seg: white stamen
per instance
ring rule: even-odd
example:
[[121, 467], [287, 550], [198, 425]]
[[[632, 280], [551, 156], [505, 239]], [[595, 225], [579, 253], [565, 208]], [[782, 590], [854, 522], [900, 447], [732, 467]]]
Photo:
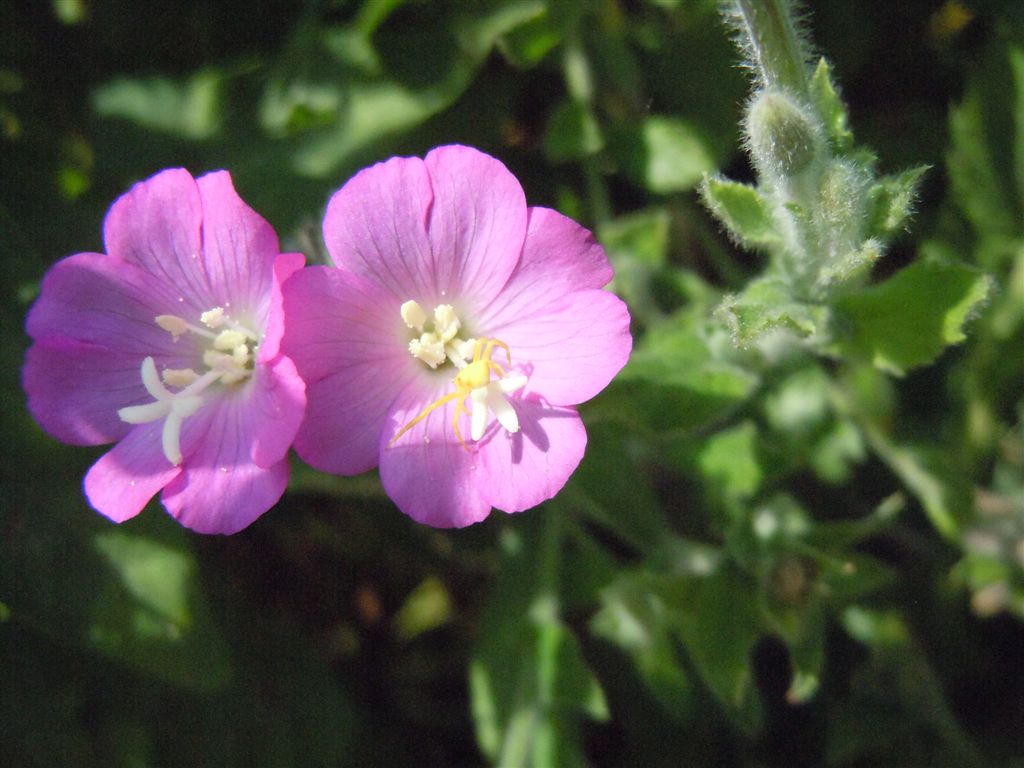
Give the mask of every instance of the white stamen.
[[212, 329], [216, 329], [225, 323], [224, 308], [220, 307], [216, 307], [201, 314], [200, 319], [202, 323]]
[[[161, 439], [163, 453], [169, 462], [177, 467], [182, 461], [180, 440], [183, 422], [203, 407], [205, 400], [201, 393], [213, 383], [231, 385], [249, 378], [252, 374], [253, 352], [260, 339], [256, 334], [229, 318], [223, 307], [216, 307], [201, 314], [199, 319], [205, 327], [194, 325], [175, 315], [161, 315], [155, 318], [157, 325], [177, 339], [183, 334], [191, 333], [213, 341], [203, 353], [202, 359], [208, 370], [201, 375], [191, 368], [174, 369], [166, 367], [160, 375], [153, 357], [143, 359], [140, 371], [142, 383], [154, 402], [120, 408], [117, 415], [126, 423], [141, 424], [163, 420]], [[175, 391], [168, 390], [165, 384], [179, 389]], [[209, 329], [224, 328], [215, 334]]]
[[426, 363], [432, 368], [437, 368], [437, 366], [444, 362], [446, 358], [445, 344], [437, 339], [436, 335], [431, 333], [425, 333], [418, 339], [414, 339], [409, 342], [409, 350], [412, 355]]
[[156, 324], [162, 329], [172, 334], [175, 339], [184, 334], [189, 330], [189, 324], [182, 318], [172, 315], [162, 315], [155, 317]]
[[141, 368], [141, 377], [143, 384], [151, 396], [158, 400], [163, 400], [171, 398], [172, 394], [163, 385], [161, 381], [156, 368], [154, 359], [151, 356], [144, 359]]
[[139, 424], [148, 423], [163, 418], [169, 414], [171, 410], [171, 404], [169, 400], [159, 400], [145, 404], [125, 407], [118, 410], [118, 415], [121, 420], [130, 424]]
[[222, 351], [230, 351], [241, 345], [245, 346], [245, 335], [233, 329], [229, 329], [220, 332], [214, 340], [213, 348]]
[[426, 313], [420, 305], [415, 300], [409, 300], [402, 304], [400, 309], [401, 317], [408, 328], [422, 331], [427, 317]]
[[195, 371], [191, 369], [175, 369], [165, 368], [161, 374], [163, 382], [167, 385], [181, 388], [189, 385], [199, 378], [199, 374]]
[[456, 314], [453, 306], [448, 304], [443, 304], [436, 307], [434, 311], [434, 317], [435, 331], [439, 336], [442, 342], [446, 343], [452, 340], [458, 332], [461, 326], [460, 321]]
[[171, 333], [175, 341], [184, 333], [189, 332], [210, 339], [214, 339], [216, 334], [205, 328], [191, 324], [179, 317], [172, 315], [162, 315], [155, 318], [155, 322], [163, 329]]
[[445, 349], [448, 360], [458, 369], [466, 367], [467, 361], [471, 359], [475, 348], [476, 340], [472, 339], [466, 340], [455, 339], [446, 344]]

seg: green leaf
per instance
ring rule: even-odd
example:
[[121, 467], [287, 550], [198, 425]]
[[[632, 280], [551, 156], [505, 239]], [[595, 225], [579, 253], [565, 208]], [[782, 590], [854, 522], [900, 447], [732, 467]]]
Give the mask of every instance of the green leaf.
[[552, 510], [536, 510], [539, 514], [523, 519], [524, 525], [509, 530], [504, 540], [501, 567], [482, 620], [480, 638], [469, 667], [471, 703], [480, 748], [493, 764], [512, 767], [584, 764], [578, 731], [582, 716], [605, 720], [609, 715], [602, 690], [583, 659], [578, 642], [559, 617], [561, 516]]
[[563, 31], [546, 9], [542, 14], [513, 29], [499, 39], [497, 45], [502, 54], [515, 66], [525, 68], [534, 66], [541, 62], [563, 39]]
[[1013, 235], [1021, 230], [1014, 206], [1007, 203], [1012, 199], [1012, 191], [1003, 175], [999, 172], [1002, 165], [992, 151], [985, 118], [980, 89], [975, 87], [968, 91], [962, 103], [951, 110], [949, 123], [952, 147], [946, 156], [946, 163], [955, 198], [975, 228], [986, 235]]
[[588, 449], [580, 465], [563, 493], [567, 499], [577, 499], [589, 517], [606, 527], [612, 534], [623, 539], [642, 552], [651, 551], [662, 541], [668, 526], [657, 499], [631, 450], [635, 441], [624, 437], [621, 423], [610, 421], [588, 421]]
[[868, 218], [867, 231], [870, 235], [880, 237], [890, 237], [898, 232], [913, 212], [918, 182], [930, 166], [923, 165], [892, 175], [884, 176], [871, 186], [868, 192]]
[[686, 723], [695, 713], [697, 698], [692, 676], [680, 665], [671, 631], [671, 622], [663, 595], [666, 590], [665, 577], [645, 572], [623, 573], [615, 582], [602, 592], [600, 597], [601, 607], [590, 622], [590, 627], [594, 634], [614, 644], [630, 656], [637, 670], [654, 697], [661, 703], [670, 716]]
[[1024, 50], [1018, 47], [1010, 47], [1008, 54], [1014, 89], [1012, 109], [1013, 113], [1014, 140], [1013, 147], [1016, 188], [1019, 202], [1024, 203]]
[[453, 608], [451, 598], [442, 581], [435, 576], [428, 576], [413, 590], [395, 616], [394, 621], [396, 633], [399, 639], [407, 641], [436, 628], [442, 626], [450, 620]]
[[753, 422], [745, 421], [735, 427], [719, 432], [706, 441], [698, 456], [698, 463], [704, 476], [717, 485], [721, 496], [732, 501], [740, 501], [752, 498], [759, 490], [764, 477], [757, 451], [757, 429]]
[[[315, 40], [307, 42], [308, 31], [301, 29], [295, 33], [304, 35], [297, 46], [316, 62], [317, 79], [310, 84], [300, 65], [272, 81], [267, 98], [296, 90], [327, 110], [327, 116], [314, 114], [315, 119], [331, 122], [329, 126], [310, 132], [293, 152], [292, 165], [299, 175], [316, 178], [330, 176], [365, 149], [387, 137], [401, 134], [451, 105], [466, 90], [499, 37], [544, 12], [542, 0], [517, 0], [502, 2], [494, 1], [425, 9], [428, 27], [412, 32], [392, 29], [389, 19], [374, 30], [372, 42], [366, 29], [358, 25], [318, 30]], [[332, 96], [332, 86], [339, 94], [336, 116], [329, 113]], [[382, 58], [385, 51], [392, 53], [387, 63]]]
[[903, 375], [907, 370], [933, 362], [948, 345], [961, 343], [965, 338], [964, 327], [988, 299], [993, 287], [991, 278], [963, 266], [940, 264], [920, 259], [885, 282], [846, 297], [840, 301], [839, 312], [851, 324], [854, 344], [871, 357], [876, 366], [895, 375]]
[[716, 316], [725, 322], [731, 331], [734, 343], [741, 348], [749, 346], [769, 331], [786, 330], [802, 338], [810, 337], [825, 329], [828, 309], [823, 306], [795, 301], [787, 285], [782, 280], [772, 277], [763, 277], [750, 282], [741, 294], [726, 296], [716, 311]]
[[200, 689], [216, 689], [225, 685], [230, 674], [225, 649], [213, 624], [209, 609], [201, 595], [196, 564], [181, 535], [165, 541], [120, 529], [96, 534], [93, 538], [94, 547], [111, 569], [115, 578], [107, 579], [94, 604], [88, 632], [91, 644], [102, 652], [134, 667], [177, 684]]
[[831, 68], [825, 59], [821, 58], [809, 83], [810, 93], [819, 114], [825, 125], [828, 136], [839, 153], [844, 153], [851, 149], [853, 144], [853, 136], [848, 127], [848, 119], [846, 109], [836, 89], [831, 76]]
[[762, 247], [778, 243], [780, 239], [767, 201], [755, 187], [737, 182], [730, 181], [721, 177], [705, 175], [700, 189], [704, 202], [712, 212], [725, 226], [727, 230], [737, 243], [748, 248]]
[[756, 601], [754, 585], [727, 561], [723, 561], [715, 570], [703, 577], [674, 579], [666, 597], [674, 627], [698, 673], [737, 724], [745, 730], [755, 730], [760, 720], [760, 710], [753, 683], [750, 654], [761, 633], [759, 611]]
[[597, 229], [598, 240], [604, 245], [616, 273], [610, 288], [623, 297], [634, 313], [642, 316], [656, 311], [656, 305], [651, 292], [653, 276], [663, 269], [667, 261], [670, 219], [668, 212], [665, 208], [657, 207], [635, 212], [603, 223]]
[[970, 491], [965, 481], [955, 470], [951, 471], [948, 455], [923, 448], [896, 444], [876, 426], [868, 424], [865, 432], [873, 450], [902, 481], [909, 490], [918, 500], [932, 524], [945, 537], [952, 540], [959, 539], [960, 518], [970, 507]]
[[682, 314], [650, 330], [612, 386], [612, 393], [618, 393], [651, 428], [659, 432], [670, 429], [694, 429], [724, 416], [750, 396], [759, 382], [757, 376], [715, 353], [692, 317]]
[[127, 120], [142, 127], [190, 140], [208, 139], [218, 132], [222, 119], [221, 111], [223, 76], [219, 71], [203, 70], [182, 81], [176, 81], [166, 77], [133, 78], [121, 77], [97, 88], [92, 95], [92, 107], [100, 117]]
[[690, 190], [699, 183], [705, 174], [715, 169], [717, 164], [713, 153], [706, 140], [692, 124], [682, 119], [662, 116], [650, 116], [639, 127], [622, 131], [616, 135], [612, 150], [626, 173], [633, 181], [655, 193], [664, 194]]
[[548, 122], [544, 144], [545, 155], [553, 162], [561, 162], [578, 159], [594, 154], [603, 148], [604, 140], [596, 118], [588, 106], [582, 102], [572, 100], [561, 103], [553, 112]]

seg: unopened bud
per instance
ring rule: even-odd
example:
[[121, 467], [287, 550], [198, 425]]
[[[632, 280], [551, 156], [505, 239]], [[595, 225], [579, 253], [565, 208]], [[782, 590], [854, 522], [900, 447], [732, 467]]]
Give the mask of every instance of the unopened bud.
[[821, 130], [811, 111], [801, 105], [793, 98], [782, 91], [766, 90], [755, 98], [749, 106], [746, 123], [750, 149], [755, 163], [761, 174], [772, 178], [796, 176], [806, 170], [821, 152], [823, 145]]

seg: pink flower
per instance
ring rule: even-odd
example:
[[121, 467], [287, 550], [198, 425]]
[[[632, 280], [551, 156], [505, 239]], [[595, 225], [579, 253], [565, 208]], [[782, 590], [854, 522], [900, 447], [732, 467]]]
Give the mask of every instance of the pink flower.
[[550, 498], [561, 489], [582, 458], [587, 434], [574, 406], [596, 395], [626, 363], [631, 347], [628, 312], [620, 299], [601, 289], [613, 276], [606, 255], [586, 230], [553, 210], [527, 207], [520, 184], [499, 161], [465, 146], [435, 148], [426, 158], [395, 158], [360, 172], [331, 198], [324, 222], [325, 242], [336, 267], [310, 267], [294, 277], [284, 289], [289, 322], [283, 346], [307, 382], [309, 406], [295, 443], [298, 455], [317, 468], [340, 474], [358, 474], [379, 465], [383, 487], [401, 510], [417, 521], [439, 527], [462, 527], [485, 519], [493, 506], [505, 512], [519, 512]]
[[305, 263], [302, 254], [281, 254], [274, 230], [237, 196], [227, 172], [212, 173], [195, 180], [185, 169], [168, 170], [137, 184], [112, 205], [103, 228], [107, 254], [80, 253], [61, 260], [49, 270], [26, 324], [33, 341], [22, 375], [32, 414], [48, 433], [69, 444], [90, 445], [118, 442], [88, 470], [84, 485], [89, 502], [115, 523], [134, 517], [159, 490], [166, 509], [182, 524], [202, 533], [233, 533], [247, 526], [279, 500], [288, 480], [287, 452], [302, 419], [306, 390], [291, 361], [279, 351], [284, 322], [280, 284]]

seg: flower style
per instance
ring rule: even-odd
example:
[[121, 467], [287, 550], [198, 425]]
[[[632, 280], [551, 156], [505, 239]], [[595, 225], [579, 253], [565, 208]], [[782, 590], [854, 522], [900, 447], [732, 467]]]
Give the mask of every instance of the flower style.
[[424, 158], [393, 158], [359, 173], [331, 198], [324, 221], [325, 242], [336, 267], [307, 267], [284, 287], [288, 323], [283, 346], [308, 384], [308, 411], [294, 444], [301, 458], [321, 470], [354, 475], [379, 465], [382, 485], [401, 510], [417, 521], [439, 527], [461, 527], [483, 520], [494, 507], [509, 513], [525, 510], [557, 494], [582, 458], [587, 436], [574, 406], [596, 395], [626, 363], [631, 347], [628, 311], [619, 298], [601, 289], [613, 276], [608, 260], [589, 232], [553, 210], [527, 206], [518, 180], [498, 161], [469, 147], [449, 146], [433, 150]]
[[303, 416], [306, 389], [291, 360], [279, 351], [284, 325], [281, 284], [305, 263], [302, 254], [281, 254], [274, 229], [239, 198], [226, 171], [194, 178], [186, 171], [175, 168], [139, 183], [114, 203], [103, 226], [107, 254], [81, 253], [60, 260], [48, 273], [26, 323], [32, 342], [22, 374], [31, 413], [47, 432], [64, 442], [86, 446], [118, 441], [87, 473], [83, 487], [92, 506], [117, 523], [137, 515], [160, 489], [164, 506], [182, 524], [202, 533], [234, 533], [250, 524], [280, 499], [288, 480], [287, 452]]

